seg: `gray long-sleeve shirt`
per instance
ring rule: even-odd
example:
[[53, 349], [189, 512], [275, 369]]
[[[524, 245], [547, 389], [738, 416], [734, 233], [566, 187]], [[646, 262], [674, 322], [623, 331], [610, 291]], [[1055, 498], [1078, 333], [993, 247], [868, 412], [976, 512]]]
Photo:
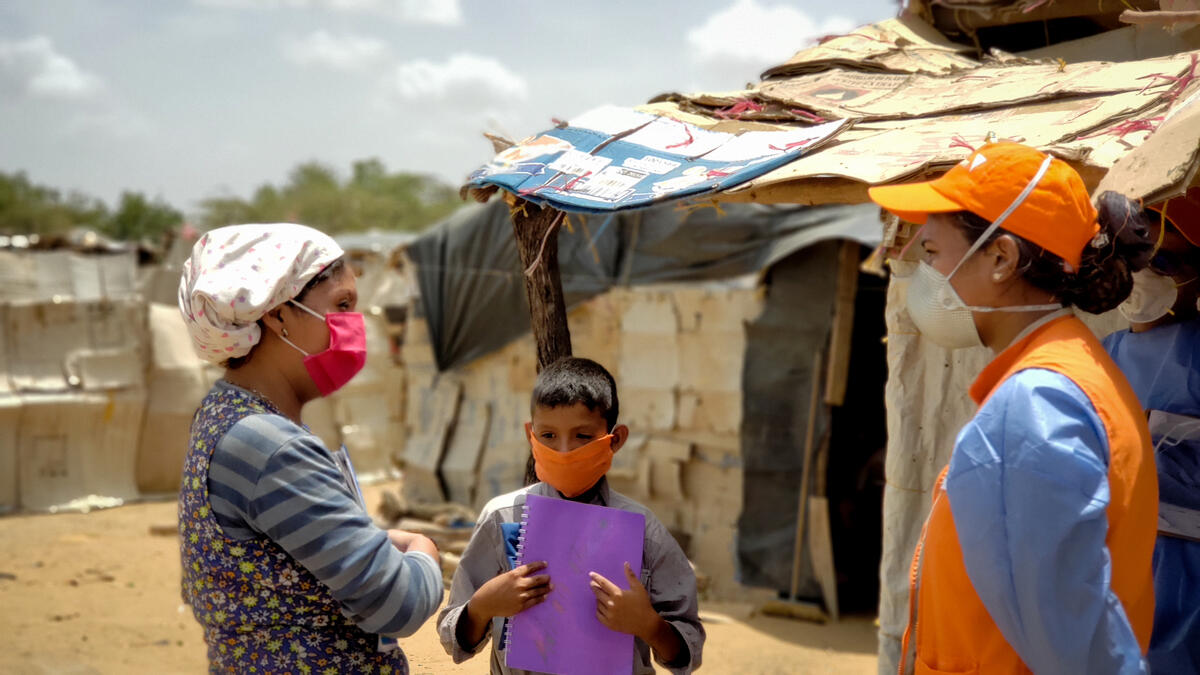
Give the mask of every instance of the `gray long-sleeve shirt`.
[[[477, 646], [460, 645], [457, 636], [457, 627], [467, 603], [478, 588], [494, 577], [512, 569], [506, 553], [502, 523], [520, 523], [526, 493], [561, 499], [561, 495], [547, 484], [537, 484], [494, 498], [484, 508], [454, 576], [447, 605], [438, 616], [438, 632], [443, 646], [456, 663], [461, 663], [483, 650], [491, 636], [492, 647], [490, 655], [492, 675], [525, 675], [528, 671], [509, 669], [505, 664], [505, 653], [498, 648], [505, 619], [493, 619], [491, 632]], [[610, 489], [603, 478], [591, 503], [643, 514], [646, 522], [641, 577], [654, 608], [681, 636], [687, 651], [676, 664], [659, 663], [677, 675], [689, 673], [700, 666], [705, 633], [699, 619], [696, 579], [689, 562], [677, 542], [651, 511], [633, 500]], [[636, 638], [635, 675], [652, 675], [651, 649], [645, 642]]]

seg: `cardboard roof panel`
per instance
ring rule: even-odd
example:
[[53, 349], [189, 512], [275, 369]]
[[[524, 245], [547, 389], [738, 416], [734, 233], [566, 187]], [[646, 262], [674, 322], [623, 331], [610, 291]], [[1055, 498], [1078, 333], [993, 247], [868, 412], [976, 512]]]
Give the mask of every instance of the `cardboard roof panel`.
[[785, 63], [763, 72], [763, 78], [784, 77], [822, 71], [832, 67], [846, 67], [860, 70], [902, 73], [947, 73], [976, 66], [977, 62], [968, 55], [969, 47], [951, 42], [931, 26], [910, 15], [860, 27], [845, 35], [829, 38], [814, 46], [801, 50]]
[[[828, 146], [734, 188], [730, 193], [761, 192], [764, 188], [836, 176], [873, 185], [905, 179], [952, 166], [991, 133], [1053, 151], [1074, 164], [1092, 185], [1109, 168], [1152, 135], [1167, 114], [1200, 89], [1194, 51], [1156, 59], [1118, 63], [1094, 62], [1068, 65], [1060, 71], [1057, 65], [1034, 63], [982, 66], [974, 71], [939, 77], [913, 75], [891, 92], [866, 100], [857, 112], [846, 106], [836, 113], [858, 116], [856, 126], [842, 133]], [[916, 119], [896, 119], [906, 111]], [[779, 86], [779, 81], [764, 83], [763, 88]]]
[[[1142, 198], [1151, 203], [1160, 201], [1180, 193], [1195, 182], [1200, 159], [1200, 91], [1167, 114], [1159, 129], [1138, 147], [1122, 156], [1100, 182], [1097, 191], [1115, 190], [1134, 198]], [[1109, 141], [1119, 143], [1119, 138]]]
[[969, 34], [982, 28], [1028, 23], [1040, 26], [1042, 22], [1076, 17], [1087, 17], [1104, 21], [1110, 21], [1125, 10], [1139, 10], [1158, 9], [1159, 0], [919, 0], [923, 10], [937, 28], [947, 32], [960, 32]]
[[[866, 186], [920, 177], [952, 166], [992, 134], [1050, 151], [1073, 164], [1090, 186], [1148, 139], [1200, 91], [1200, 49], [1140, 60], [1103, 61], [1093, 54], [1090, 60], [1033, 59], [997, 52], [978, 62], [927, 24], [908, 16], [863, 27], [798, 53], [786, 63], [767, 71], [765, 81], [740, 91], [661, 95], [636, 111], [684, 122], [706, 132], [731, 133], [816, 130], [819, 124], [841, 121], [846, 123], [822, 144], [737, 186], [725, 181], [712, 196], [717, 200], [779, 202], [808, 204], [865, 201]], [[1115, 29], [1086, 41], [1095, 54], [1129, 54], [1130, 33]], [[977, 2], [971, 6], [990, 10], [1042, 7], [1036, 0], [1015, 3]], [[1184, 187], [1171, 178], [1172, 188], [1151, 180], [1137, 182], [1157, 192]], [[1178, 121], [1170, 123], [1172, 138], [1191, 138]], [[1195, 169], [1178, 167], [1169, 174], [1190, 181]], [[1200, 159], [1172, 148], [1190, 168]], [[1089, 12], [1060, 6], [1056, 11]]]
[[1118, 63], [1095, 61], [1064, 65], [1050, 60], [1038, 61], [1010, 58], [1002, 62], [992, 61], [969, 70], [937, 75], [865, 72], [839, 67], [824, 71], [765, 81], [756, 88], [729, 94], [673, 95], [659, 98], [679, 103], [683, 109], [702, 114], [707, 108], [710, 115], [721, 116], [724, 108], [742, 100], [756, 104], [736, 113], [739, 120], [811, 122], [833, 119], [879, 120], [925, 117], [968, 110], [1021, 105], [1067, 97], [1135, 94], [1125, 102], [1128, 107], [1139, 108], [1132, 102], [1141, 97], [1146, 105], [1163, 96], [1171, 85], [1171, 77], [1185, 76], [1191, 66], [1187, 56], [1174, 55], [1152, 59]]
[[1200, 49], [1200, 28], [1195, 27], [1176, 33], [1152, 30], [1137, 26], [1129, 26], [1119, 29], [1079, 39], [1067, 41], [1036, 49], [1020, 52], [1017, 56], [1033, 59], [1062, 59], [1069, 63], [1093, 60], [1114, 61], [1128, 61], [1165, 56], [1185, 51]]

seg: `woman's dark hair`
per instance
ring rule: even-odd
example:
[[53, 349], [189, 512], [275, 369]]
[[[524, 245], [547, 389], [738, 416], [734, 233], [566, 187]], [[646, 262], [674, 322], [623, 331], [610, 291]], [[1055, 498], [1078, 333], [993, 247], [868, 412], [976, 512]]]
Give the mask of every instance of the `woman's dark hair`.
[[[302, 302], [309, 292], [322, 283], [338, 275], [345, 267], [344, 258], [338, 258], [323, 269], [308, 281], [305, 285], [293, 299], [298, 302]], [[240, 357], [235, 357], [228, 359], [222, 364], [226, 369], [235, 370], [248, 363], [258, 345], [254, 346], [248, 353]], [[267, 330], [260, 319], [257, 323], [261, 330]]]
[[[1036, 288], [1052, 293], [1066, 306], [1074, 306], [1088, 313], [1100, 314], [1115, 308], [1127, 298], [1132, 288], [1132, 273], [1146, 268], [1155, 247], [1149, 231], [1152, 215], [1139, 204], [1116, 192], [1106, 191], [1100, 197], [1098, 208], [1099, 233], [1083, 250], [1079, 269], [1073, 272], [1066, 271], [1063, 259], [1039, 246], [1000, 227], [988, 238], [987, 244], [1003, 235], [1012, 236], [1018, 243], [1020, 275]], [[969, 241], [975, 241], [990, 225], [989, 221], [971, 212], [963, 211], [952, 214]]]

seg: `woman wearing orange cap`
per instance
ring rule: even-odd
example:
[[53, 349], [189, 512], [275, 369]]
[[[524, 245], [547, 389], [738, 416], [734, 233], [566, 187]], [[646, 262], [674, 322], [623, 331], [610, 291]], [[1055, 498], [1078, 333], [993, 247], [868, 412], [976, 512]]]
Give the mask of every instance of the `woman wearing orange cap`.
[[871, 199], [906, 220], [925, 224], [918, 236], [924, 255], [907, 290], [908, 313], [924, 336], [949, 348], [988, 346], [996, 355], [969, 389], [980, 409], [958, 435], [950, 462], [935, 487], [932, 509], [914, 558], [909, 625], [905, 633], [901, 673], [1143, 673], [1154, 608], [1151, 562], [1156, 527], [1157, 485], [1147, 426], [1136, 396], [1093, 334], [1067, 308], [1074, 306], [1094, 314], [1115, 308], [1130, 293], [1131, 272], [1146, 266], [1152, 247], [1140, 208], [1115, 193], [1104, 194], [1098, 215], [1078, 174], [1065, 163], [1015, 142], [986, 145], [940, 178], [926, 183], [871, 188]]
[[1148, 268], [1135, 274], [1133, 293], [1118, 309], [1131, 323], [1131, 329], [1110, 334], [1102, 343], [1125, 374], [1148, 415], [1160, 485], [1159, 532], [1153, 562], [1156, 602], [1154, 628], [1147, 659], [1153, 673], [1200, 673], [1200, 323], [1197, 310], [1200, 268], [1200, 188], [1194, 188], [1186, 194], [1152, 208], [1152, 235], [1158, 246]]

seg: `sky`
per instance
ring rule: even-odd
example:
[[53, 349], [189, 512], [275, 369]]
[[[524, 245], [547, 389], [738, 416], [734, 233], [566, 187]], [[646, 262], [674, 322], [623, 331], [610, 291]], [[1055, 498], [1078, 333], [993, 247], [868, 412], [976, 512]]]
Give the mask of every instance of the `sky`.
[[158, 196], [193, 214], [204, 197], [249, 195], [264, 182], [280, 184], [296, 164], [316, 159], [346, 174], [354, 160], [378, 156], [390, 169], [429, 173], [455, 185], [492, 155], [484, 130], [519, 139], [602, 104], [637, 105], [663, 92], [737, 90], [818, 37], [895, 15], [897, 0], [857, 0], [837, 3], [818, 0], [563, 1], [405, 0], [11, 0], [0, 4], [0, 172], [25, 171], [33, 181], [65, 190], [79, 190], [112, 203], [123, 189]]

